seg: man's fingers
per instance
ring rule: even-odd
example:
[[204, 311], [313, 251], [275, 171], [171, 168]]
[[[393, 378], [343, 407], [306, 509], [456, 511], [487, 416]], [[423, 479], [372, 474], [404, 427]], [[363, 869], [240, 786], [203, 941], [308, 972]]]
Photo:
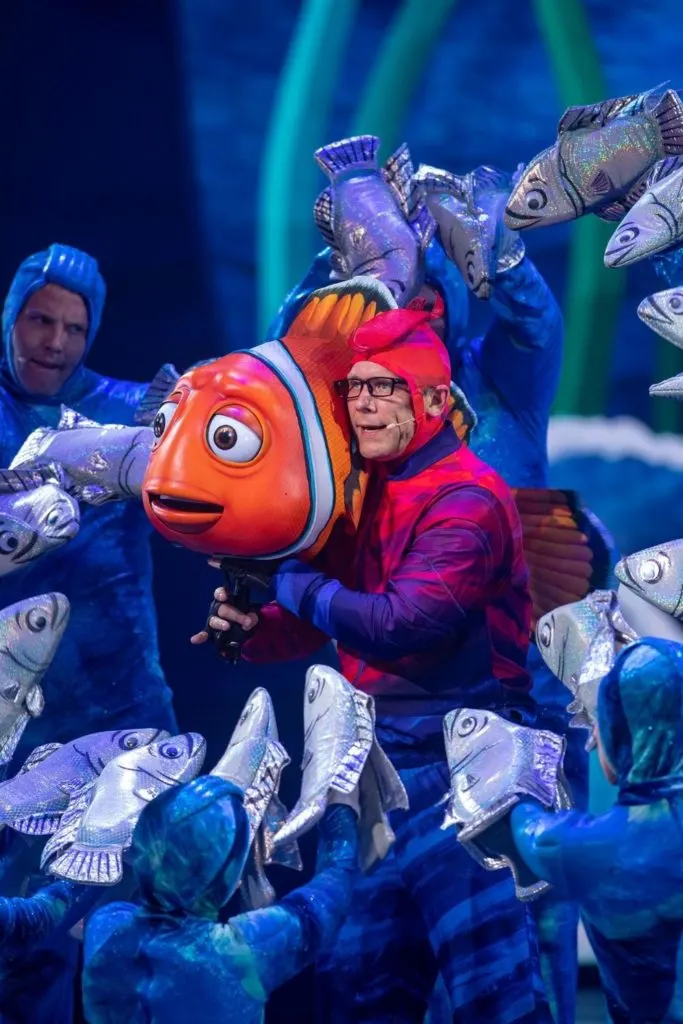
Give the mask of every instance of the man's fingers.
[[190, 639], [190, 643], [195, 645], [200, 644], [206, 642], [209, 638], [208, 632], [204, 631], [201, 631], [194, 635]]
[[211, 616], [208, 621], [208, 625], [213, 629], [221, 631], [226, 631], [230, 629], [230, 623], [223, 618], [216, 616]]
[[221, 602], [228, 602], [228, 595], [226, 589], [223, 587], [217, 587], [214, 592], [214, 597], [216, 601]]

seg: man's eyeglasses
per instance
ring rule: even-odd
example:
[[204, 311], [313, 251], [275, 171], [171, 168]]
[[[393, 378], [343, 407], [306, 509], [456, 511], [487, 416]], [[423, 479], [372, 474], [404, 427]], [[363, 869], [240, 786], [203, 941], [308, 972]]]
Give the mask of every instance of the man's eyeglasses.
[[375, 377], [365, 380], [354, 378], [346, 378], [334, 382], [334, 388], [337, 395], [345, 399], [354, 399], [360, 396], [364, 387], [367, 387], [369, 395], [373, 397], [384, 398], [391, 396], [396, 388], [408, 391], [408, 385], [403, 379], [390, 377]]

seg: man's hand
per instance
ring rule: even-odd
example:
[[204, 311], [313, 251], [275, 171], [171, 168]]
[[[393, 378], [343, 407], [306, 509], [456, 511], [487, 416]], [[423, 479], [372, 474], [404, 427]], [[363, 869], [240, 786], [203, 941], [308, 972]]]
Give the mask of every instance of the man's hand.
[[[219, 603], [215, 613], [208, 619], [208, 626], [213, 629], [224, 631], [230, 630], [230, 623], [236, 623], [246, 630], [252, 630], [258, 622], [258, 615], [252, 612], [243, 612], [228, 603], [228, 593], [224, 587], [219, 587], [214, 592], [214, 600]], [[206, 642], [209, 638], [209, 634], [205, 629], [190, 637], [191, 644], [200, 644]]]

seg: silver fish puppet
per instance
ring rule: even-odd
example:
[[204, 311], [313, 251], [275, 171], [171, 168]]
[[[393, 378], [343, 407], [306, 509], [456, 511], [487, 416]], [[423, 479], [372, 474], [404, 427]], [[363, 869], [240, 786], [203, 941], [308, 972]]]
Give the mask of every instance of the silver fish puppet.
[[40, 683], [45, 671], [49, 668], [69, 621], [70, 606], [67, 598], [59, 593], [48, 593], [20, 601], [0, 611], [0, 777], [4, 773], [31, 718], [40, 716], [44, 707], [44, 698]]
[[539, 651], [548, 667], [570, 691], [574, 698], [566, 708], [573, 716], [569, 723], [571, 727], [593, 730], [599, 683], [613, 665], [621, 645], [633, 642], [638, 636], [623, 615], [615, 592], [610, 590], [595, 590], [582, 600], [558, 607], [540, 618], [536, 628], [536, 640]]
[[565, 740], [549, 731], [533, 729], [512, 723], [490, 711], [462, 708], [450, 712], [444, 719], [444, 737], [450, 777], [450, 789], [447, 799], [447, 809], [442, 828], [456, 827], [459, 840], [476, 860], [489, 870], [511, 868], [515, 880], [517, 897], [522, 900], [535, 899], [549, 888], [548, 883], [539, 880], [526, 866], [517, 853], [509, 831], [500, 827], [505, 817], [518, 802], [526, 797], [536, 800], [548, 809], [563, 810], [572, 806], [562, 768]]
[[679, 539], [644, 549], [621, 559], [615, 569], [615, 575], [624, 586], [667, 614], [683, 622], [683, 540]]
[[287, 810], [278, 795], [281, 775], [290, 758], [278, 738], [278, 732], [272, 700], [266, 689], [258, 688], [250, 695], [222, 757], [211, 773], [234, 783], [242, 789], [245, 796], [244, 805], [250, 821], [252, 844], [249, 860], [242, 877], [241, 888], [245, 903], [251, 910], [268, 905], [274, 900], [275, 893], [264, 872], [264, 867], [273, 858], [275, 862], [300, 870], [302, 863], [296, 842], [272, 849], [273, 836], [287, 819]]
[[516, 266], [524, 256], [524, 243], [516, 231], [512, 231], [505, 225], [504, 214], [507, 200], [516, 181], [516, 177], [490, 167], [480, 166], [462, 177], [427, 165], [420, 165], [414, 178], [426, 187], [428, 208], [437, 223], [441, 243], [449, 259], [457, 266], [470, 290], [480, 299], [489, 299], [496, 274]]
[[91, 785], [99, 776], [106, 764], [127, 751], [134, 751], [151, 743], [168, 737], [168, 733], [154, 729], [105, 731], [87, 735], [64, 744], [47, 744], [37, 748], [31, 753], [17, 775], [0, 785], [0, 823], [28, 835], [49, 835], [56, 831], [72, 797]]
[[301, 795], [283, 827], [276, 833], [273, 844], [275, 848], [298, 837], [314, 826], [324, 814], [332, 791], [351, 795], [358, 786], [361, 807], [360, 830], [361, 864], [364, 870], [386, 854], [394, 838], [386, 816], [390, 810], [407, 807], [407, 795], [398, 775], [377, 742], [374, 732], [374, 702], [372, 697], [357, 690], [336, 671], [328, 666], [314, 665], [307, 671], [304, 692], [304, 747]]
[[[683, 288], [673, 287], [653, 294], [645, 298], [640, 304], [637, 311], [639, 318], [658, 334], [679, 348], [683, 348]], [[683, 398], [683, 372], [650, 386], [649, 393], [656, 397]]]
[[203, 737], [193, 732], [154, 742], [122, 754], [108, 763], [89, 788], [72, 799], [59, 827], [44, 848], [41, 863], [52, 875], [78, 882], [103, 885], [116, 885], [123, 876], [123, 854], [131, 845], [134, 828], [144, 806], [171, 786], [193, 781], [201, 769], [206, 752], [206, 743]]
[[657, 163], [648, 176], [646, 190], [629, 211], [612, 236], [605, 250], [604, 261], [607, 267], [627, 266], [647, 257], [651, 257], [683, 242], [683, 157], [671, 157]]
[[109, 501], [141, 496], [142, 482], [154, 439], [153, 430], [148, 427], [133, 427], [115, 424], [101, 425], [62, 405], [62, 412], [58, 428], [39, 428], [30, 434], [12, 461], [10, 469], [23, 469], [39, 467], [47, 462], [59, 463], [65, 470], [69, 483], [69, 493], [89, 504], [101, 505]]
[[658, 88], [645, 93], [567, 109], [559, 122], [557, 141], [538, 155], [527, 165], [509, 199], [504, 216], [510, 228], [519, 230], [565, 222], [592, 213], [606, 220], [620, 220], [646, 190], [648, 173], [656, 163], [666, 157], [683, 154], [683, 105], [675, 91]]
[[[50, 551], [59, 548], [77, 535], [80, 525], [80, 513], [77, 501], [56, 483], [46, 483], [36, 486], [27, 486], [22, 490], [13, 490], [3, 493], [3, 482], [0, 477], [0, 578], [36, 560]], [[4, 472], [8, 478], [14, 472], [9, 470]]]
[[332, 248], [333, 277], [338, 280], [359, 276], [377, 277], [387, 286], [399, 305], [405, 305], [417, 292], [422, 284], [423, 270], [422, 254], [433, 235], [436, 226], [426, 207], [424, 190], [416, 180], [408, 147], [404, 143], [389, 159], [382, 169], [378, 163], [379, 138], [369, 135], [361, 135], [332, 143], [317, 150], [313, 156], [332, 182], [317, 199], [314, 208], [314, 219], [324, 239]]

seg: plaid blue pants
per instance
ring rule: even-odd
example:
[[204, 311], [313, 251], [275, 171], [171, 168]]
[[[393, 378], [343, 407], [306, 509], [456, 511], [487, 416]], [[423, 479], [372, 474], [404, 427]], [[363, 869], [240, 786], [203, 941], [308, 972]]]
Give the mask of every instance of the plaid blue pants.
[[445, 759], [399, 770], [410, 799], [410, 810], [391, 816], [397, 839], [389, 855], [358, 882], [353, 908], [333, 948], [318, 964], [317, 1011], [321, 1024], [364, 1024], [422, 1024], [438, 973], [443, 979], [450, 999], [453, 1019], [460, 1024], [551, 1024], [552, 1020], [541, 977], [535, 920], [529, 906], [517, 901], [512, 879], [508, 871], [489, 872], [480, 867], [458, 843], [454, 830], [440, 830], [445, 808], [439, 802], [450, 786]]

